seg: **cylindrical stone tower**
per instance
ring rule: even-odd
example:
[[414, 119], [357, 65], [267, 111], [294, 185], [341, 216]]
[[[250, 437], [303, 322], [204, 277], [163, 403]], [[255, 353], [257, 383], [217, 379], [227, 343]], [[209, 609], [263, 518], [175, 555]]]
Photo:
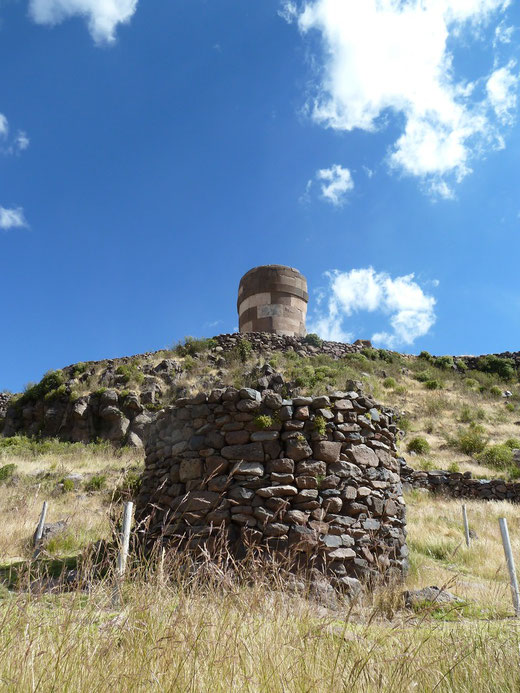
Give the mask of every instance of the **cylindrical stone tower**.
[[291, 336], [302, 336], [306, 334], [305, 321], [308, 301], [307, 284], [306, 278], [296, 269], [280, 265], [267, 265], [254, 268], [247, 272], [242, 278], [239, 285], [237, 307], [239, 315], [239, 328], [241, 333], [256, 332], [266, 332]]

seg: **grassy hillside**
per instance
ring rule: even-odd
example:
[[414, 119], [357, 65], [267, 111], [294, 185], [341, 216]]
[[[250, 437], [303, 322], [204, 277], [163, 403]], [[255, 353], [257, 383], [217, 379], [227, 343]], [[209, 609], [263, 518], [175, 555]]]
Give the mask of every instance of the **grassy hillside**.
[[[245, 583], [216, 571], [208, 585], [208, 568], [202, 567], [203, 580], [153, 566], [144, 575], [142, 567], [132, 566], [133, 576], [123, 587], [123, 606], [114, 605], [112, 584], [108, 578], [94, 583], [88, 592], [77, 590], [67, 593], [39, 592], [41, 582], [23, 583], [19, 592], [0, 591], [0, 679], [7, 690], [107, 690], [124, 684], [125, 690], [314, 691], [349, 689], [355, 691], [514, 691], [520, 684], [517, 662], [519, 639], [512, 608], [497, 519], [507, 516], [516, 556], [520, 550], [520, 518], [516, 508], [507, 503], [467, 502], [470, 523], [477, 536], [469, 550], [463, 543], [460, 503], [416, 491], [407, 496], [411, 569], [405, 587], [446, 586], [465, 601], [457, 607], [428, 605], [415, 611], [405, 609], [400, 596], [403, 586], [382, 588], [351, 606], [346, 603], [310, 600], [292, 592], [272, 575], [270, 580], [256, 571]], [[133, 452], [114, 453], [104, 446], [70, 446], [54, 443], [49, 451], [9, 452], [7, 459], [18, 467], [15, 476], [0, 483], [0, 565], [14, 565], [21, 571], [32, 550], [30, 541], [44, 497], [50, 501], [49, 521], [69, 518], [69, 530], [50, 541], [42, 559], [71, 559], [90, 542], [110, 536], [124, 495], [130, 491], [132, 475], [140, 463]], [[74, 474], [83, 475], [74, 488], [63, 482]]]
[[[49, 522], [67, 519], [67, 530], [50, 540], [40, 559], [57, 573], [75, 564], [77, 556], [96, 541], [112, 537], [124, 499], [131, 498], [143, 463], [140, 451], [113, 448], [107, 443], [75, 444], [18, 437], [0, 439], [0, 626], [0, 681], [6, 690], [81, 691], [104, 690], [241, 691], [518, 691], [518, 625], [514, 619], [497, 517], [507, 517], [516, 557], [520, 550], [520, 517], [516, 507], [506, 502], [467, 501], [470, 526], [476, 536], [469, 549], [464, 544], [460, 503], [416, 490], [406, 495], [410, 568], [406, 584], [381, 588], [350, 605], [342, 600], [310, 599], [289, 589], [274, 575], [267, 577], [251, 566], [246, 581], [217, 571], [213, 565], [201, 566], [200, 576], [152, 564], [145, 568], [132, 563], [121, 603], [115, 603], [110, 575], [84, 589], [53, 593], [40, 580], [27, 578], [32, 550], [31, 541], [43, 500], [50, 501]], [[177, 395], [221, 384], [254, 385], [265, 362], [284, 375], [286, 387], [306, 394], [346, 388], [349, 380], [357, 380], [380, 401], [401, 411], [400, 424], [405, 433], [399, 445], [412, 467], [468, 470], [481, 477], [517, 478], [511, 450], [517, 446], [520, 392], [516, 374], [454, 368], [452, 362], [369, 350], [337, 360], [321, 354], [304, 358], [293, 352], [258, 355], [248, 351], [218, 352], [204, 341], [192, 347], [126, 362], [128, 379], [119, 387], [139, 389], [142, 372], [165, 358], [173, 358], [179, 366], [169, 391], [163, 390], [162, 404]], [[405, 609], [401, 590], [443, 585], [464, 600], [456, 606], [423, 605], [414, 610]], [[107, 363], [101, 362], [82, 371], [93, 372], [82, 385], [90, 391], [101, 386]], [[20, 578], [17, 591], [8, 591], [4, 585], [13, 568]]]

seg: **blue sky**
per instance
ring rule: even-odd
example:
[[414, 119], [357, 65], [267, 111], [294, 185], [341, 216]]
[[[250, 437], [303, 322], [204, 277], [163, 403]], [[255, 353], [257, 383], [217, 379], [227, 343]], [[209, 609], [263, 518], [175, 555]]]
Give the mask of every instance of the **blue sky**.
[[3, 0], [0, 4], [0, 49], [4, 66], [0, 106], [0, 272], [3, 294], [0, 345], [0, 387], [17, 391], [50, 369], [76, 362], [165, 348], [186, 335], [207, 336], [236, 329], [236, 292], [240, 276], [253, 266], [269, 263], [293, 265], [307, 276], [310, 292], [308, 326], [325, 336], [343, 339], [373, 338], [377, 344], [409, 352], [478, 353], [520, 349], [520, 210], [518, 105], [520, 4], [501, 0], [310, 0], [306, 2], [205, 0]]

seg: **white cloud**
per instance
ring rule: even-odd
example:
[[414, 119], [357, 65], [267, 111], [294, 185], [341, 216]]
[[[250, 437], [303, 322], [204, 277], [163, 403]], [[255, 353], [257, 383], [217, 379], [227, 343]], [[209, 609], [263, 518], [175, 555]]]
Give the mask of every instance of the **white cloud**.
[[95, 42], [100, 44], [114, 42], [117, 24], [129, 23], [136, 10], [138, 0], [30, 0], [29, 10], [31, 18], [38, 24], [56, 25], [73, 16], [79, 16], [86, 19], [90, 33]]
[[298, 15], [298, 9], [296, 3], [290, 0], [285, 0], [282, 5], [282, 8], [278, 11], [278, 15], [282, 17], [286, 21], [289, 23], [295, 21]]
[[352, 334], [345, 330], [344, 321], [355, 313], [364, 311], [372, 313], [379, 312], [386, 316], [390, 328], [376, 333], [371, 337], [374, 343], [394, 348], [401, 344], [410, 345], [418, 338], [426, 334], [435, 322], [435, 299], [424, 292], [414, 279], [414, 274], [393, 278], [388, 274], [383, 272], [379, 273], [371, 267], [345, 272], [335, 270], [325, 273], [329, 281], [325, 306], [322, 298], [320, 309], [309, 322], [309, 330], [317, 333], [323, 338], [338, 341], [352, 341]]
[[22, 131], [18, 131], [15, 139], [14, 146], [17, 151], [23, 151], [29, 147], [30, 141], [26, 133]]
[[1, 113], [0, 114], [0, 137], [5, 138], [7, 137], [9, 130], [8, 120], [7, 120], [6, 116]]
[[330, 168], [317, 170], [316, 179], [326, 182], [321, 186], [322, 197], [336, 206], [340, 206], [345, 200], [346, 195], [354, 188], [354, 184], [350, 170], [334, 163]]
[[488, 98], [478, 100], [479, 80], [470, 83], [456, 76], [448, 43], [481, 37], [483, 27], [506, 10], [510, 0], [336, 0], [307, 0], [298, 12], [298, 24], [303, 35], [315, 29], [321, 33], [324, 50], [324, 63], [317, 94], [310, 105], [313, 118], [326, 127], [346, 131], [357, 129], [376, 131], [385, 125], [389, 112], [404, 116], [404, 130], [389, 152], [390, 168], [422, 179], [430, 190], [445, 197], [452, 195], [451, 186], [471, 172], [470, 160], [485, 147], [500, 147], [503, 141], [490, 121], [493, 105]]
[[503, 122], [512, 122], [514, 118], [513, 112], [516, 108], [517, 104], [517, 91], [519, 80], [519, 74], [513, 74], [513, 70], [516, 66], [516, 61], [511, 61], [507, 66], [495, 70], [489, 78], [486, 85], [489, 100], [499, 119]]
[[5, 208], [0, 206], [0, 229], [7, 230], [13, 228], [18, 228], [27, 227], [27, 223], [25, 219], [23, 209], [21, 208]]

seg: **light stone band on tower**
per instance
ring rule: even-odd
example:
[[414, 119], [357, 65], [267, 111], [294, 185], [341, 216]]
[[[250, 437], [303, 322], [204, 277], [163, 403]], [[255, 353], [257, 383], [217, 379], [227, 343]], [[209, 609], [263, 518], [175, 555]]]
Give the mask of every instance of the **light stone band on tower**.
[[290, 336], [304, 336], [306, 332], [305, 322], [308, 302], [307, 283], [306, 278], [296, 269], [280, 265], [267, 265], [253, 268], [242, 277], [239, 286], [237, 306], [239, 317], [239, 328], [241, 333], [258, 332], [265, 332]]

